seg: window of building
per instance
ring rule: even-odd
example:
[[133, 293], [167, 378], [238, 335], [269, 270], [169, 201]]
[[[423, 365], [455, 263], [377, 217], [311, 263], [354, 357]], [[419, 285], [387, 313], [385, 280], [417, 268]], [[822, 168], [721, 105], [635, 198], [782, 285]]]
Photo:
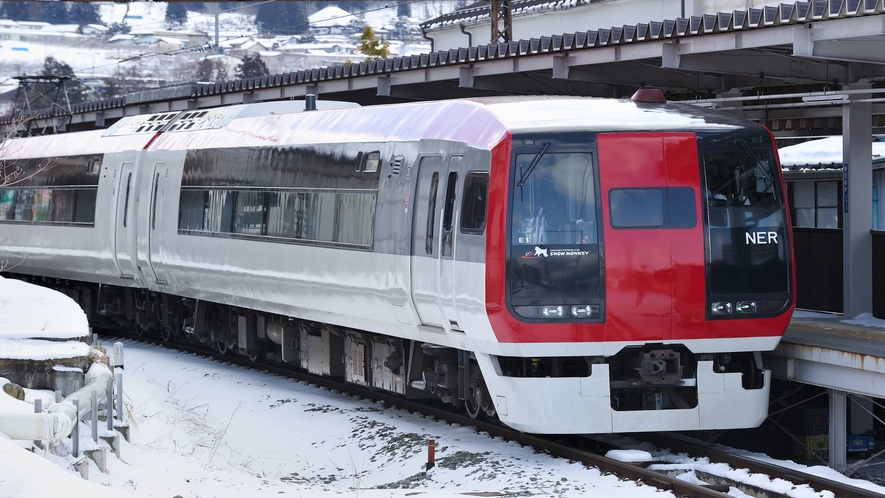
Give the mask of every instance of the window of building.
[[793, 203], [793, 225], [799, 227], [840, 228], [839, 214], [839, 181], [798, 181], [792, 183]]

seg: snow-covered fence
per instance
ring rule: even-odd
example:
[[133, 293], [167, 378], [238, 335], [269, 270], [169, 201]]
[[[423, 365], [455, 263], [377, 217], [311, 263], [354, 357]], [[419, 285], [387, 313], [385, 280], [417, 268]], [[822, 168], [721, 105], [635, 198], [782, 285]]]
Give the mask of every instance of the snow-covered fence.
[[[93, 411], [90, 402], [94, 392], [99, 405], [108, 401], [107, 392], [107, 383], [113, 380], [113, 374], [102, 363], [93, 363], [86, 375], [86, 386], [71, 394], [61, 403], [54, 404], [47, 412], [37, 413], [0, 413], [0, 430], [12, 439], [54, 440], [67, 437], [81, 418]], [[74, 401], [78, 402], [75, 407]]]

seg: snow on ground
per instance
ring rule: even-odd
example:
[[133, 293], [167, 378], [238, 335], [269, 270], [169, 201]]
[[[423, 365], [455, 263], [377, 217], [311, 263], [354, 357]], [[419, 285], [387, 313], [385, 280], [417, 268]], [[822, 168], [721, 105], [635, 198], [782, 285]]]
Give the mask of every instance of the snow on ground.
[[[91, 480], [101, 486], [146, 496], [194, 498], [198, 497], [326, 496], [402, 497], [415, 495], [437, 497], [486, 492], [571, 497], [590, 495], [631, 497], [660, 496], [660, 492], [568, 461], [534, 453], [533, 449], [490, 437], [470, 428], [449, 425], [407, 412], [272, 375], [130, 341], [125, 341], [124, 387], [133, 443], [122, 446], [122, 460], [109, 454], [107, 475], [90, 468]], [[424, 473], [428, 439], [437, 441], [437, 467]], [[0, 446], [0, 480], [15, 477], [4, 470], [4, 446]], [[11, 494], [11, 498], [31, 498], [32, 494]]]
[[74, 301], [60, 293], [16, 280], [0, 278], [0, 358], [17, 360], [22, 359], [32, 359], [39, 360], [84, 357], [89, 353], [89, 346], [78, 340], [88, 335], [89, 329], [86, 315]]
[[[91, 498], [143, 496], [196, 498], [201, 497], [339, 496], [392, 497], [420, 496], [441, 497], [480, 493], [571, 497], [618, 495], [623, 498], [662, 496], [656, 489], [600, 473], [583, 465], [534, 453], [531, 449], [459, 426], [452, 426], [415, 414], [269, 374], [124, 339], [126, 416], [132, 432], [132, 443], [122, 443], [121, 459], [108, 454], [108, 473], [102, 473], [90, 462], [90, 483], [74, 473], [69, 439], [54, 443], [47, 449], [33, 448], [31, 441], [12, 441], [0, 433], [0, 497], [27, 498], [44, 494], [47, 481], [64, 488], [66, 498]], [[82, 312], [66, 296], [0, 277], [1, 331], [21, 338], [43, 334], [70, 335], [64, 324], [82, 331]], [[652, 462], [650, 469], [684, 471], [680, 478], [697, 483], [693, 470], [736, 478], [745, 483], [785, 493], [794, 498], [831, 498], [831, 492], [821, 492], [702, 459], [694, 459], [617, 436], [610, 436], [623, 448], [608, 455], [624, 461]], [[850, 483], [885, 495], [885, 488], [864, 481], [849, 479], [826, 467], [808, 467], [789, 461], [776, 461], [765, 455], [729, 449], [749, 457]], [[28, 413], [38, 397], [48, 409], [54, 399], [51, 392], [29, 390], [23, 403], [0, 392], [0, 413]], [[427, 445], [431, 438], [437, 443], [437, 466], [425, 472]], [[87, 425], [81, 423], [81, 451], [96, 448]], [[863, 325], [884, 326], [885, 321], [861, 317]], [[818, 314], [797, 312], [797, 318], [809, 318]], [[15, 295], [27, 300], [25, 304], [10, 302]], [[731, 496], [745, 496], [734, 488]]]

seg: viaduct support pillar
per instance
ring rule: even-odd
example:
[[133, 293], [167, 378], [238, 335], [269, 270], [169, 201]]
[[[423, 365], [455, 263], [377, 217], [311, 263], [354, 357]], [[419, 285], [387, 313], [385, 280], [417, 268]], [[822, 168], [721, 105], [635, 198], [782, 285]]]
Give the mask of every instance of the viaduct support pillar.
[[[871, 140], [872, 118], [872, 104], [868, 102], [854, 102], [854, 100], [870, 97], [866, 94], [851, 95], [848, 103], [843, 106], [842, 116], [843, 134], [843, 190], [842, 195], [843, 235], [843, 317], [854, 318], [863, 313], [872, 313], [872, 236], [870, 232], [872, 225], [872, 147]], [[845, 87], [852, 89], [870, 89], [870, 84], [853, 84]]]

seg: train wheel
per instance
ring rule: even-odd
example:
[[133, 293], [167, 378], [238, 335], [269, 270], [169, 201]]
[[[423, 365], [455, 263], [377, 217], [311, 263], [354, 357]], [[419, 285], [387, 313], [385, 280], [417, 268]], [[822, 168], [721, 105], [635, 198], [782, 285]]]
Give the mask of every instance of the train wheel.
[[473, 419], [481, 420], [485, 418], [485, 411], [482, 407], [484, 388], [478, 381], [470, 382], [467, 395], [465, 398], [465, 408], [468, 415]]
[[226, 355], [230, 349], [227, 343], [223, 341], [216, 341], [215, 346], [217, 351], [222, 355]]
[[262, 363], [266, 360], [267, 352], [264, 348], [260, 348], [262, 349], [257, 350], [253, 353], [247, 355], [250, 361], [257, 363]]
[[175, 336], [173, 333], [172, 327], [170, 326], [161, 325], [160, 329], [160, 333], [162, 341], [166, 343], [170, 343], [174, 342]]

